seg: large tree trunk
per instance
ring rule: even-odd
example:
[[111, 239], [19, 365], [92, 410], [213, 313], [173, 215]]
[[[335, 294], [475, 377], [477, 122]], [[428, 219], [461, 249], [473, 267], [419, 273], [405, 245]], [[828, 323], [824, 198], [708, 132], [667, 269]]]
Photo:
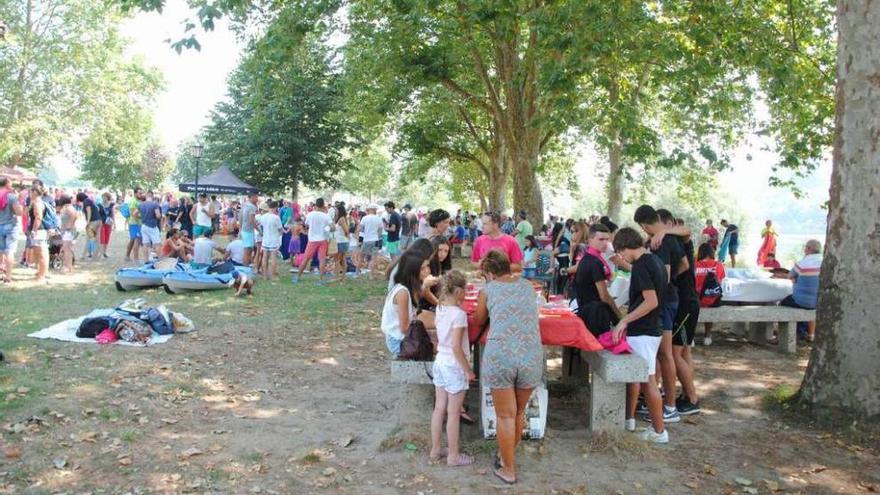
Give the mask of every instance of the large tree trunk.
[[877, 302], [880, 298], [880, 200], [880, 43], [880, 6], [870, 0], [838, 0], [838, 67], [836, 123], [826, 248], [821, 273], [821, 286], [818, 304], [817, 339], [801, 389], [801, 398], [819, 414], [842, 413], [847, 416], [866, 417], [880, 415], [880, 358], [880, 331], [876, 328]]
[[500, 136], [495, 141], [497, 142], [493, 156], [489, 157], [489, 174], [488, 181], [489, 185], [488, 198], [488, 211], [505, 211], [507, 207], [508, 167], [508, 157], [503, 145], [503, 142]]
[[619, 138], [619, 131], [615, 131], [615, 135], [608, 147], [609, 171], [607, 182], [607, 205], [606, 214], [615, 222], [619, 224], [623, 224], [623, 219], [620, 217], [624, 194], [624, 179], [622, 159], [622, 147]]
[[519, 146], [512, 150], [513, 196], [514, 216], [520, 211], [526, 211], [529, 221], [537, 231], [543, 223], [543, 200], [536, 172], [538, 157], [538, 149], [529, 149], [526, 142], [526, 146]]

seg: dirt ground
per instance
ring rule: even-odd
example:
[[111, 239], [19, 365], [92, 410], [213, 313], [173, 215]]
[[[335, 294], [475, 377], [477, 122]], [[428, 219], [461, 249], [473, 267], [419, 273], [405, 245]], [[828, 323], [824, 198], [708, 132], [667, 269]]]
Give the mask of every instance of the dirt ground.
[[[507, 493], [561, 494], [868, 493], [880, 490], [877, 447], [850, 443], [847, 436], [787, 420], [763, 405], [772, 391], [784, 385], [798, 387], [809, 352], [804, 346], [796, 357], [783, 357], [770, 348], [759, 348], [721, 331], [712, 347], [694, 348], [703, 414], [669, 426], [671, 444], [660, 447], [643, 446], [628, 435], [591, 439], [586, 431], [587, 394], [552, 384], [548, 431], [545, 440], [524, 442], [518, 455], [519, 483], [513, 488], [501, 485], [488, 470], [495, 443], [481, 440], [476, 426], [463, 426], [465, 448], [478, 459], [473, 467], [451, 468], [427, 461], [430, 404], [404, 428], [398, 422], [397, 404], [407, 388], [391, 383], [379, 322], [383, 290], [381, 283], [356, 280], [321, 288], [312, 282], [259, 284], [253, 299], [234, 299], [227, 292], [172, 297], [156, 290], [136, 294], [192, 316], [200, 330], [147, 349], [41, 341], [24, 337], [27, 333], [99, 306], [113, 306], [126, 297], [111, 288], [112, 270], [121, 263], [82, 262], [78, 276], [54, 276], [51, 285], [37, 287], [27, 281], [31, 271], [18, 269], [13, 287], [0, 287], [0, 339], [8, 360], [0, 374], [0, 493], [353, 493], [386, 494]], [[117, 232], [112, 257], [121, 260], [121, 235]], [[559, 359], [550, 362], [551, 383], [558, 374]], [[476, 393], [468, 401], [476, 408]]]

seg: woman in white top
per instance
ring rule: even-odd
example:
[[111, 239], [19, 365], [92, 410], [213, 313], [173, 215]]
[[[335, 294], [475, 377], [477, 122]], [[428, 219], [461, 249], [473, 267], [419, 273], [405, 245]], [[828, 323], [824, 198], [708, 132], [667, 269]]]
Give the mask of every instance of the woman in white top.
[[335, 221], [333, 234], [337, 245], [337, 252], [335, 256], [336, 265], [338, 270], [338, 276], [340, 281], [344, 281], [347, 270], [347, 265], [346, 260], [349, 249], [349, 237], [350, 227], [348, 217], [345, 210], [345, 206], [340, 203], [335, 207]]
[[408, 251], [403, 253], [398, 264], [398, 270], [394, 278], [395, 285], [386, 297], [383, 309], [381, 326], [385, 337], [387, 347], [394, 357], [399, 356], [401, 344], [412, 320], [416, 318], [416, 312], [423, 282], [430, 273], [430, 267], [427, 259], [419, 253]]

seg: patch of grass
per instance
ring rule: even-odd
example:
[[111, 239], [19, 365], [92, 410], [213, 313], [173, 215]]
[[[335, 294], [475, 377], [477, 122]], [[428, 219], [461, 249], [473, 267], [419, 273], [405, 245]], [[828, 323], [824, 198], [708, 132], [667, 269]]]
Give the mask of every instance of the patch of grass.
[[[39, 399], [46, 385], [48, 374], [48, 368], [39, 361], [35, 361], [24, 364], [12, 364], [0, 367], [0, 421], [7, 421], [10, 415], [28, 407], [35, 401]], [[28, 388], [27, 393], [21, 394], [17, 393], [20, 388]]]
[[140, 437], [140, 433], [136, 430], [125, 430], [120, 435], [120, 439], [124, 442], [129, 443], [133, 443]]
[[300, 460], [303, 464], [314, 464], [320, 462], [321, 460], [320, 456], [313, 452], [304, 455]]
[[764, 395], [762, 402], [765, 409], [771, 409], [778, 408], [785, 409], [789, 408], [798, 392], [798, 388], [788, 384], [781, 384], [774, 387]]
[[98, 415], [102, 420], [107, 421], [116, 420], [120, 419], [123, 415], [122, 411], [115, 409], [110, 408], [106, 409], [102, 409], [98, 414]]
[[216, 485], [222, 482], [228, 478], [227, 473], [221, 469], [213, 468], [208, 471], [207, 476], [208, 482], [212, 485]]
[[19, 467], [10, 472], [9, 477], [13, 480], [17, 482], [28, 482], [31, 476], [31, 472], [27, 468], [23, 467]]
[[497, 442], [480, 438], [468, 442], [464, 442], [462, 446], [462, 450], [470, 454], [489, 453], [494, 452], [497, 448]]

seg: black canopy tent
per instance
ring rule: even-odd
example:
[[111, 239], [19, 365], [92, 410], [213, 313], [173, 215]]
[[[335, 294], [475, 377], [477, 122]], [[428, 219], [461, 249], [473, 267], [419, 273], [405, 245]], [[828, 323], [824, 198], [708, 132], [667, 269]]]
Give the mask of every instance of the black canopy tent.
[[194, 192], [210, 194], [243, 194], [258, 193], [258, 189], [244, 182], [232, 173], [226, 165], [222, 165], [215, 171], [203, 177], [199, 177], [197, 187], [195, 182], [188, 182], [179, 184], [179, 190], [182, 192]]

